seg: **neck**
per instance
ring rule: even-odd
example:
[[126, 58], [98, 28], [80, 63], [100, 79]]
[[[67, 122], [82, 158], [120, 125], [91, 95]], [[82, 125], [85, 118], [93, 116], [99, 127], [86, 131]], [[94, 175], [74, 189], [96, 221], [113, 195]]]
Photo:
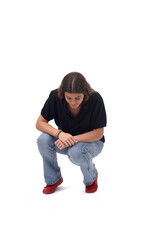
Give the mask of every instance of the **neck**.
[[79, 112], [81, 107], [79, 105], [79, 107], [75, 109], [76, 108], [72, 108], [68, 105], [69, 110], [73, 115], [77, 115]]

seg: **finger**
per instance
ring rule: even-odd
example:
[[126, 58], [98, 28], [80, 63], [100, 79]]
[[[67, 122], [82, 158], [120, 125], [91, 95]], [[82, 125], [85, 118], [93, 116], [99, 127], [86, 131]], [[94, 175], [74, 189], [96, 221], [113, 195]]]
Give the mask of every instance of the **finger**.
[[61, 150], [67, 147], [65, 144], [61, 143], [59, 146], [60, 151]]
[[61, 150], [65, 148], [65, 146], [63, 146], [59, 148]]
[[60, 141], [62, 140], [58, 139], [53, 143], [55, 143], [62, 142]]
[[60, 143], [57, 147], [61, 150], [62, 150], [64, 146], [61, 144]]
[[57, 140], [55, 143], [55, 144], [57, 147], [60, 143], [61, 142]]
[[60, 140], [59, 139], [54, 142], [55, 144], [56, 145], [65, 144]]
[[60, 149], [63, 145], [61, 142], [59, 142], [55, 143], [56, 146]]
[[76, 141], [72, 136], [69, 140], [68, 138], [68, 144], [69, 142], [70, 146], [74, 145], [76, 142]]
[[72, 139], [71, 137], [70, 142], [73, 146], [76, 142], [77, 141], [73, 138]]
[[74, 142], [70, 140], [67, 140], [66, 143], [68, 146], [73, 146], [74, 144]]
[[61, 150], [64, 148], [68, 147], [69, 146], [65, 144], [60, 140], [58, 138], [58, 140], [54, 142], [57, 147]]

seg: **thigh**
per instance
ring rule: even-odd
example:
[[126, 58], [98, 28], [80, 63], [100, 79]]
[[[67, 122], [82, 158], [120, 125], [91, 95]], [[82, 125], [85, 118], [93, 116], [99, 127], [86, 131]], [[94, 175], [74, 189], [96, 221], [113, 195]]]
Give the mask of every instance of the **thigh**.
[[89, 142], [91, 143], [84, 142], [80, 142], [76, 144], [68, 149], [68, 155], [73, 158], [75, 159], [78, 158], [80, 159], [83, 154], [90, 153], [92, 157], [92, 158], [97, 156], [102, 151], [104, 144], [102, 141], [97, 141], [93, 142]]

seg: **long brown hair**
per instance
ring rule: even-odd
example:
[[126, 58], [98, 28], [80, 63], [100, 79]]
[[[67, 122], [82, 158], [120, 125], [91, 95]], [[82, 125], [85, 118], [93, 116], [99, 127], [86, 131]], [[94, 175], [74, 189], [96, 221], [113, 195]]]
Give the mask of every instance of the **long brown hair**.
[[84, 100], [87, 101], [91, 95], [95, 92], [91, 87], [90, 85], [82, 74], [78, 72], [72, 72], [68, 74], [63, 78], [63, 79], [59, 88], [58, 89], [58, 96], [60, 99], [64, 98], [64, 94], [65, 92], [72, 93], [83, 93], [84, 95]]

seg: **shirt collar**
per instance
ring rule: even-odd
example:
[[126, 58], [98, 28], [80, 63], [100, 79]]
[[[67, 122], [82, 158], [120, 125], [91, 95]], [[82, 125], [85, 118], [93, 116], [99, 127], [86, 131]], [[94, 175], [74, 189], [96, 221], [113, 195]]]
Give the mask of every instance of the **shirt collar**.
[[[62, 100], [65, 111], [70, 115], [72, 115], [68, 108], [67, 103], [67, 102], [64, 97]], [[79, 115], [83, 110], [87, 109], [87, 102], [85, 101], [84, 100], [81, 104], [81, 108], [79, 113], [76, 115]]]

